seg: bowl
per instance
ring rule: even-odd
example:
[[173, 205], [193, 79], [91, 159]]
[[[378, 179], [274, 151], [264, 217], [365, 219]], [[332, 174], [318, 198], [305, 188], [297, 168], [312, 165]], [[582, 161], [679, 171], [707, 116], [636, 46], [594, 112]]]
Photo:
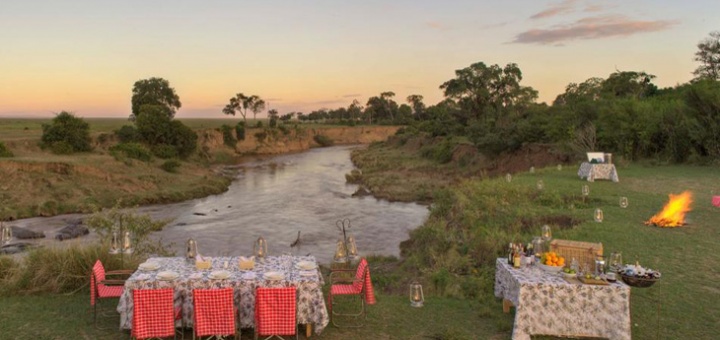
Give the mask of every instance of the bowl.
[[623, 274], [620, 275], [623, 281], [627, 284], [632, 287], [643, 288], [649, 287], [659, 280], [659, 278], [643, 278], [635, 276], [631, 276]]
[[577, 278], [577, 273], [568, 273], [562, 272], [564, 278], [570, 279]]
[[559, 266], [551, 266], [545, 265], [541, 263], [539, 265], [541, 269], [548, 272], [555, 273], [562, 271], [563, 267]]

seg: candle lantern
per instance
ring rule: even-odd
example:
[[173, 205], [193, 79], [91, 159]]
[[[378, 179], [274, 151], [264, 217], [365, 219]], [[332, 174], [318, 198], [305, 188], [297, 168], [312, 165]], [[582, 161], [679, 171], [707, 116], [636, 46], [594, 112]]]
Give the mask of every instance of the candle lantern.
[[541, 236], [543, 241], [548, 242], [552, 239], [552, 234], [551, 229], [549, 225], [543, 225], [542, 227]]
[[507, 173], [505, 177], [506, 182], [510, 183], [512, 180], [512, 175], [509, 173]]
[[582, 188], [582, 195], [584, 196], [588, 196], [590, 192], [590, 189], [588, 185], [583, 185]]
[[539, 259], [545, 251], [545, 244], [542, 238], [537, 236], [535, 236], [532, 241], [533, 251], [534, 251], [534, 255]]
[[627, 208], [629, 203], [627, 197], [621, 197], [619, 201], [619, 204], [621, 208]]
[[595, 211], [594, 216], [594, 220], [597, 222], [602, 222], [603, 220], [603, 211], [599, 208], [598, 207]]
[[531, 166], [530, 168], [530, 172], [531, 174], [535, 173], [535, 169], [534, 166]]
[[114, 231], [112, 232], [112, 236], [111, 243], [109, 253], [112, 254], [119, 254], [121, 250], [120, 247], [120, 239], [118, 231]]
[[410, 298], [411, 306], [416, 307], [422, 307], [424, 303], [424, 297], [422, 287], [418, 282], [413, 282], [410, 286]]
[[125, 231], [123, 237], [122, 248], [122, 252], [125, 254], [129, 254], [133, 253], [133, 250], [131, 242], [131, 236], [129, 231]]
[[538, 180], [536, 186], [538, 190], [543, 190], [544, 188], [544, 184], [543, 180]]
[[338, 263], [343, 263], [347, 262], [348, 259], [347, 254], [347, 250], [345, 244], [342, 240], [338, 240], [336, 244], [336, 249], [334, 257], [334, 261]]
[[0, 222], [0, 242], [4, 245], [8, 244], [11, 242], [12, 238], [12, 227], [3, 225]]
[[346, 245], [347, 249], [347, 256], [351, 259], [355, 259], [358, 257], [358, 253], [355, 239], [353, 235], [351, 234], [352, 235], [348, 236]]
[[612, 272], [616, 272], [617, 271], [623, 267], [622, 257], [622, 253], [620, 252], [612, 252], [609, 259], [609, 266]]
[[560, 164], [557, 165], [557, 170], [560, 171], [562, 171], [562, 165]]
[[196, 241], [192, 238], [189, 238], [187, 242], [187, 246], [186, 259], [190, 262], [195, 262], [196, 258], [198, 254], [197, 245]]
[[264, 259], [267, 255], [267, 244], [266, 240], [262, 237], [259, 237], [256, 241], [254, 245], [254, 255], [260, 259]]

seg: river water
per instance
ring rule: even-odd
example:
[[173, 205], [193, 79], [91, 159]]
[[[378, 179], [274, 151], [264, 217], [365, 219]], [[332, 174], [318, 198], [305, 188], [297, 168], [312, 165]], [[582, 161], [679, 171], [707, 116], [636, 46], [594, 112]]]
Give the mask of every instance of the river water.
[[[427, 207], [413, 203], [388, 202], [370, 197], [350, 197], [357, 189], [357, 185], [346, 184], [344, 175], [354, 168], [350, 160], [351, 145], [312, 149], [303, 153], [289, 154], [243, 163], [237, 167], [237, 177], [224, 194], [177, 203], [144, 207], [139, 210], [154, 217], [172, 219], [169, 225], [153, 235], [172, 245], [178, 255], [184, 254], [186, 240], [191, 237], [196, 240], [201, 254], [209, 256], [223, 256], [252, 255], [254, 241], [261, 236], [266, 239], [270, 256], [289, 252], [300, 255], [312, 254], [322, 263], [331, 263], [337, 240], [342, 238], [335, 221], [349, 218], [351, 225], [350, 231], [354, 234], [360, 254], [399, 255], [399, 243], [408, 238], [408, 232], [424, 223], [428, 215]], [[18, 220], [14, 225], [29, 227], [38, 224], [52, 225], [82, 215], [67, 215], [58, 217]], [[297, 239], [300, 230], [300, 242], [294, 247], [289, 246]]]

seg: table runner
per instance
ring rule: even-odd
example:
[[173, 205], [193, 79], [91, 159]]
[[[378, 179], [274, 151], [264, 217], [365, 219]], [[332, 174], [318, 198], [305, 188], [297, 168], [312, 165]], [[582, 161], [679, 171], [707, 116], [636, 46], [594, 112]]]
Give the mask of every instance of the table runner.
[[580, 167], [578, 171], [578, 175], [581, 179], [586, 178], [590, 182], [594, 182], [595, 179], [606, 179], [611, 180], [614, 182], [619, 182], [619, 177], [616, 168], [614, 164], [608, 164], [600, 163], [596, 164], [585, 162], [583, 162]]
[[606, 286], [569, 283], [557, 273], [549, 273], [534, 266], [515, 269], [510, 266], [505, 258], [499, 258], [496, 263], [495, 296], [511, 301], [516, 308], [513, 330], [513, 339], [522, 340], [529, 340], [531, 335], [582, 336], [592, 336], [613, 339], [631, 339], [630, 302], [630, 287], [619, 281]]
[[[324, 280], [317, 269], [313, 275], [303, 275], [308, 272], [299, 270], [294, 266], [301, 261], [317, 262], [313, 256], [271, 256], [256, 262], [254, 269], [246, 271], [238, 270], [239, 257], [212, 257], [212, 269], [198, 270], [194, 264], [188, 264], [183, 257], [163, 257], [147, 259], [160, 264], [160, 269], [153, 271], [136, 271], [126, 282], [117, 309], [121, 316], [120, 329], [130, 329], [132, 324], [132, 289], [175, 288], [175, 305], [182, 307], [184, 323], [188, 326], [192, 326], [193, 307], [192, 302], [192, 289], [199, 289], [233, 287], [235, 302], [240, 311], [240, 328], [254, 328], [255, 287], [288, 287], [292, 286], [297, 288], [297, 323], [302, 324], [314, 324], [316, 334], [320, 334], [330, 321], [322, 291]], [[229, 265], [230, 278], [221, 280], [208, 278], [211, 271], [223, 269], [225, 260]], [[156, 276], [159, 271], [174, 271], [180, 275], [177, 279], [170, 281], [157, 280]], [[283, 272], [284, 279], [271, 281], [263, 279], [263, 274], [270, 271]]]

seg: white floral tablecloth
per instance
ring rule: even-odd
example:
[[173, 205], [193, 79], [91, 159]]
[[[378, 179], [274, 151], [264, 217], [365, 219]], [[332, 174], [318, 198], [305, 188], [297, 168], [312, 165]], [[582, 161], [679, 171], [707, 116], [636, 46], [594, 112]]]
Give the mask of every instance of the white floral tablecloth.
[[[234, 288], [235, 304], [240, 310], [240, 328], [254, 328], [255, 287], [297, 287], [297, 323], [302, 324], [314, 324], [316, 334], [320, 334], [330, 321], [322, 290], [324, 280], [316, 268], [313, 273], [297, 269], [296, 264], [300, 261], [309, 261], [317, 263], [313, 256], [302, 257], [285, 256], [271, 257], [256, 262], [253, 270], [239, 270], [239, 257], [212, 257], [212, 269], [198, 270], [194, 263], [189, 265], [183, 257], [172, 257], [152, 258], [147, 261], [160, 264], [160, 269], [152, 271], [137, 270], [126, 282], [117, 309], [121, 316], [120, 329], [130, 329], [132, 324], [132, 289], [175, 288], [175, 306], [182, 306], [183, 320], [187, 327], [192, 326], [193, 305], [192, 296], [192, 289], [220, 288], [229, 287]], [[222, 270], [225, 260], [229, 265], [227, 270], [231, 275], [226, 279], [212, 279], [208, 276], [212, 271]], [[161, 271], [172, 271], [178, 273], [179, 277], [173, 280], [160, 280], [155, 277]], [[281, 272], [285, 275], [282, 280], [264, 280], [263, 274], [270, 271]]]
[[499, 258], [496, 263], [495, 296], [511, 301], [516, 309], [512, 338], [518, 340], [529, 340], [531, 335], [582, 336], [602, 337], [612, 339], [631, 339], [630, 298], [630, 287], [619, 281], [606, 286], [571, 283], [562, 278], [559, 273], [550, 273], [533, 266], [515, 269], [510, 266], [505, 258]]
[[611, 180], [614, 182], [619, 182], [619, 179], [616, 168], [614, 164], [609, 164], [601, 163], [595, 164], [587, 162], [583, 162], [580, 167], [578, 171], [578, 175], [581, 179], [586, 178], [590, 182], [594, 182], [595, 179], [604, 179]]

